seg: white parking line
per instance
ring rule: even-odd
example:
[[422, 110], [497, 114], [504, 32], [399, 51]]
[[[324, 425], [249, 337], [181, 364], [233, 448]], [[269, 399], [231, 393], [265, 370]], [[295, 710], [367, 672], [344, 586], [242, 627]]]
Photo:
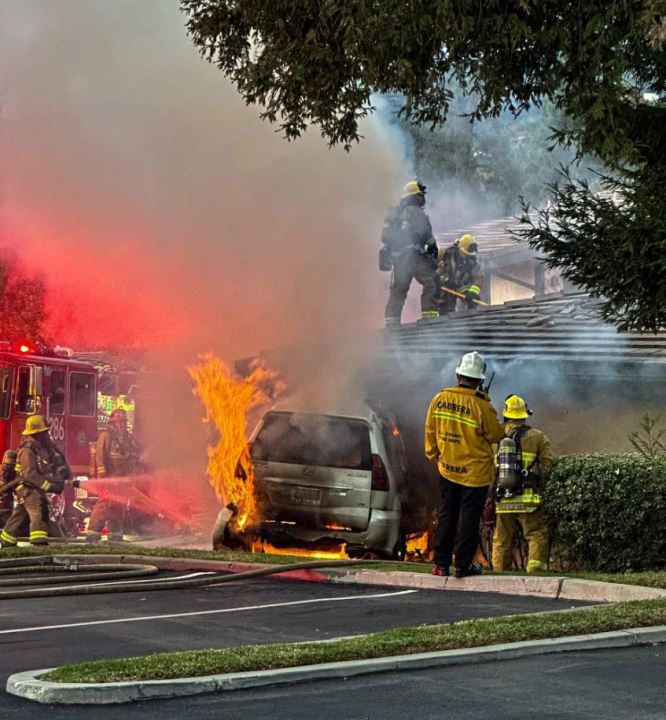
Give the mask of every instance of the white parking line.
[[90, 621], [84, 622], [0, 630], [0, 635], [4, 635], [70, 628], [131, 622], [146, 621], [198, 616], [257, 610], [319, 603], [384, 598], [415, 593], [419, 590], [410, 589], [400, 591], [363, 595], [356, 595], [302, 600], [232, 608], [146, 616]]

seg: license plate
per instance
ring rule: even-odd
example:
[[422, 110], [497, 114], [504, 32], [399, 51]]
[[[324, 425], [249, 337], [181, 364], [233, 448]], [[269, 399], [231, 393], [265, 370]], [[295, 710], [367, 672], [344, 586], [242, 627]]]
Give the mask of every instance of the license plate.
[[321, 501], [321, 490], [316, 488], [297, 487], [293, 487], [291, 491], [291, 503], [297, 505], [306, 505], [310, 506], [319, 505]]

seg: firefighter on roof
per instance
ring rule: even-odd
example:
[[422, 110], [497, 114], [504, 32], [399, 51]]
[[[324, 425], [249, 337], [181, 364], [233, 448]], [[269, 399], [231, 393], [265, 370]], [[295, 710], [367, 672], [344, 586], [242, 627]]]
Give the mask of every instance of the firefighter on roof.
[[456, 370], [457, 386], [443, 389], [431, 401], [425, 421], [425, 457], [437, 460], [439, 474], [440, 506], [435, 536], [435, 560], [434, 575], [448, 576], [453, 555], [455, 555], [455, 577], [481, 574], [481, 567], [473, 561], [479, 538], [479, 525], [486, 496], [494, 478], [493, 450], [491, 446], [503, 437], [504, 430], [486, 392], [481, 388], [485, 376], [485, 361], [478, 352], [465, 354]]
[[440, 315], [444, 315], [455, 310], [457, 297], [445, 291], [444, 287], [466, 296], [463, 302], [468, 309], [474, 309], [476, 305], [475, 301], [480, 299], [480, 286], [482, 279], [482, 273], [477, 260], [477, 245], [474, 237], [469, 234], [465, 234], [448, 248], [439, 250], [437, 271], [442, 289], [438, 299]]
[[527, 573], [547, 570], [549, 555], [549, 538], [547, 525], [541, 507], [541, 498], [539, 494], [542, 484], [542, 477], [553, 465], [554, 457], [550, 442], [545, 434], [527, 424], [527, 419], [531, 413], [522, 397], [511, 394], [506, 400], [503, 409], [506, 438], [501, 441], [498, 454], [499, 470], [496, 491], [496, 523], [493, 540], [492, 562], [494, 570], [511, 570], [513, 566], [513, 554], [516, 531], [519, 524], [528, 545]]
[[3, 547], [16, 545], [20, 529], [27, 519], [29, 523], [29, 542], [34, 545], [48, 545], [48, 525], [49, 511], [47, 493], [59, 493], [63, 491], [65, 482], [70, 476], [70, 471], [61, 452], [53, 444], [49, 436], [49, 428], [43, 416], [39, 415], [31, 415], [27, 419], [17, 454], [15, 470], [20, 481], [15, 490], [16, 505], [0, 536], [0, 541]]
[[[138, 446], [128, 428], [128, 414], [123, 408], [117, 408], [110, 414], [106, 429], [100, 433], [95, 447], [96, 473], [98, 478], [113, 477], [129, 477], [134, 474], [136, 462], [140, 454]], [[111, 542], [122, 542], [124, 516], [127, 503], [122, 497], [112, 496], [110, 492], [102, 490], [99, 499], [93, 509], [89, 522], [86, 538], [88, 542], [96, 542], [100, 540], [103, 527], [107, 525], [107, 539]]]
[[393, 271], [388, 302], [385, 311], [385, 320], [387, 327], [400, 324], [402, 309], [413, 278], [422, 285], [421, 308], [421, 317], [426, 320], [438, 318], [436, 268], [437, 248], [429, 218], [423, 210], [426, 200], [426, 187], [419, 180], [412, 180], [405, 185], [400, 203], [389, 211], [385, 219], [382, 232], [383, 247], [380, 252], [380, 269]]

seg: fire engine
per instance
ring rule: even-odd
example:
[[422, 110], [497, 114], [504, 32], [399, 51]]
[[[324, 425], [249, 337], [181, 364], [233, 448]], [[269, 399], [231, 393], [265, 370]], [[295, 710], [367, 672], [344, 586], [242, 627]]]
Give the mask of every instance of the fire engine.
[[[43, 414], [49, 423], [51, 438], [64, 453], [74, 476], [88, 476], [90, 461], [90, 444], [94, 443], [111, 410], [125, 402], [125, 398], [109, 395], [108, 380], [92, 362], [75, 357], [71, 350], [59, 347], [49, 348], [32, 341], [0, 342], [0, 456], [6, 449], [17, 449], [28, 415]], [[63, 494], [51, 503], [54, 522], [63, 534], [75, 533], [85, 514], [85, 508], [77, 501], [88, 494], [68, 484]], [[104, 393], [98, 393], [98, 377], [102, 380]]]

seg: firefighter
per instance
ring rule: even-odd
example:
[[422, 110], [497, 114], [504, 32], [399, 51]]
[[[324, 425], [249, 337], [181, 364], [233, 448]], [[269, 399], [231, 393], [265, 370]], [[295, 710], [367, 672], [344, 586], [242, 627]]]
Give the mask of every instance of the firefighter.
[[431, 401], [425, 421], [425, 457], [437, 460], [439, 474], [440, 506], [435, 534], [435, 560], [434, 575], [448, 576], [452, 558], [455, 554], [455, 576], [459, 578], [482, 573], [481, 567], [473, 561], [479, 538], [479, 524], [486, 496], [494, 477], [494, 468], [492, 444], [498, 442], [504, 435], [504, 429], [487, 394], [481, 387], [485, 376], [485, 360], [477, 351], [463, 356], [456, 370], [457, 386], [443, 389]]
[[12, 491], [16, 484], [16, 459], [17, 453], [12, 450], [6, 450], [3, 457], [2, 466], [2, 470], [0, 474], [0, 530], [3, 528], [13, 511], [13, 496]]
[[543, 514], [539, 492], [542, 486], [542, 477], [553, 465], [554, 457], [550, 442], [545, 434], [527, 424], [527, 419], [532, 413], [528, 408], [524, 399], [517, 395], [511, 395], [506, 399], [503, 409], [506, 436], [514, 441], [516, 452], [516, 478], [511, 490], [503, 490], [501, 486], [496, 489], [496, 522], [493, 539], [492, 563], [495, 570], [511, 570], [513, 566], [513, 552], [517, 525], [521, 528], [528, 545], [527, 574], [548, 570], [549, 548], [549, 537], [547, 524]]
[[[137, 443], [128, 428], [128, 414], [123, 408], [117, 408], [110, 414], [106, 429], [99, 434], [95, 449], [95, 454], [98, 478], [113, 477], [128, 477], [134, 474], [136, 462], [140, 454]], [[109, 542], [121, 542], [123, 535], [123, 521], [127, 502], [114, 499], [108, 492], [102, 489], [100, 496], [92, 511], [87, 530], [86, 540], [92, 543], [100, 541], [103, 528], [107, 525], [107, 538]]]
[[439, 250], [437, 272], [441, 286], [438, 303], [440, 315], [445, 315], [455, 310], [457, 300], [456, 296], [446, 292], [443, 287], [465, 295], [464, 303], [467, 309], [473, 309], [477, 307], [476, 303], [480, 298], [480, 284], [482, 280], [482, 274], [477, 259], [477, 246], [474, 236], [468, 234], [464, 234], [448, 248]]
[[389, 297], [385, 312], [386, 327], [399, 325], [403, 306], [413, 278], [422, 285], [421, 308], [421, 318], [425, 320], [438, 318], [436, 268], [437, 248], [429, 218], [423, 210], [426, 200], [426, 186], [417, 180], [412, 180], [404, 186], [402, 199], [398, 205], [390, 209], [385, 219], [382, 232], [383, 254], [389, 256], [392, 269], [392, 276]]
[[31, 545], [48, 545], [48, 526], [49, 510], [47, 493], [62, 493], [65, 481], [70, 477], [70, 471], [61, 452], [54, 447], [49, 435], [49, 428], [43, 416], [39, 415], [32, 415], [27, 418], [23, 436], [18, 449], [15, 468], [19, 482], [14, 491], [16, 504], [12, 513], [0, 535], [0, 541], [3, 547], [16, 545], [21, 526], [27, 521], [29, 522], [29, 537]]

